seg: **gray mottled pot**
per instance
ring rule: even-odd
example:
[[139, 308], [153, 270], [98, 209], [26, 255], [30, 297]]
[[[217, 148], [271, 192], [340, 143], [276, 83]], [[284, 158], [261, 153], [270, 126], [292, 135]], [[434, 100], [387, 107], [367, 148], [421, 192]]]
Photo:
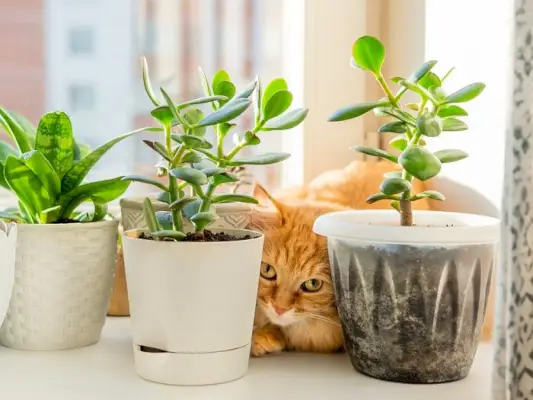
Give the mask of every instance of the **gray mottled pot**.
[[325, 215], [316, 222], [314, 231], [328, 237], [328, 247], [337, 304], [351, 361], [357, 371], [376, 378], [409, 383], [433, 383], [459, 380], [467, 375], [473, 362], [485, 313], [493, 268], [496, 260], [499, 223], [496, 219], [474, 215], [439, 212], [420, 212], [415, 215], [417, 226], [411, 227], [394, 226], [398, 218], [396, 211], [377, 210], [373, 211], [352, 211]]
[[[216, 204], [215, 207], [218, 218], [214, 223], [210, 225], [210, 229], [243, 229], [248, 226], [250, 219], [250, 213], [252, 209], [249, 204], [239, 203], [225, 203], [221, 204]], [[121, 199], [120, 203], [121, 213], [121, 219], [124, 231], [136, 229], [145, 229], [146, 227], [142, 212], [142, 206], [145, 196], [140, 197], [130, 197]], [[148, 195], [152, 200], [155, 211], [164, 211], [168, 210], [168, 205], [155, 199], [155, 195]], [[193, 230], [191, 222], [185, 220], [185, 230]]]

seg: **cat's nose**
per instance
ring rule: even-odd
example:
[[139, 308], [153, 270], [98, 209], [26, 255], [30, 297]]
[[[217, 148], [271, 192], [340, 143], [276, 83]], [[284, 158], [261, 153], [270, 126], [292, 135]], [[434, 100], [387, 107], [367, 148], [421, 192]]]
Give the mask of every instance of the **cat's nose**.
[[287, 309], [280, 307], [276, 306], [273, 306], [274, 310], [275, 311], [277, 315], [281, 315], [287, 311]]

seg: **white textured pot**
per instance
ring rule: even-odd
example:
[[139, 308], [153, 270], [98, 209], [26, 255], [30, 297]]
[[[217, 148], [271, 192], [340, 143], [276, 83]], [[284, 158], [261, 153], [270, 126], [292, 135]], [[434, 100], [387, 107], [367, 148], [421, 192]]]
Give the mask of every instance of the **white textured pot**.
[[347, 346], [354, 369], [380, 379], [410, 383], [431, 383], [452, 381], [464, 378], [468, 374], [477, 348], [479, 335], [483, 322], [496, 259], [499, 236], [499, 220], [490, 217], [468, 214], [428, 211], [414, 211], [415, 227], [400, 227], [398, 213], [393, 210], [342, 211], [324, 215], [315, 221], [314, 232], [328, 237], [328, 249], [337, 304]]
[[82, 347], [96, 343], [99, 339], [105, 320], [111, 290], [115, 264], [118, 221], [101, 221], [103, 222], [37, 225], [19, 224], [15, 274], [15, 283], [7, 316], [0, 330], [0, 344], [12, 348], [28, 350], [56, 350]]
[[[124, 232], [123, 245], [132, 324], [135, 363], [138, 374], [145, 379], [156, 382], [175, 385], [201, 385], [221, 383], [238, 379], [247, 373], [264, 236], [255, 232], [244, 230], [224, 230], [224, 232], [240, 237], [251, 235], [252, 239], [226, 242], [166, 242], [137, 239], [140, 230]], [[159, 351], [146, 351], [145, 346]]]
[[13, 223], [7, 224], [0, 220], [0, 326], [1, 326], [7, 313], [13, 289], [15, 274], [15, 262], [17, 238], [17, 225]]

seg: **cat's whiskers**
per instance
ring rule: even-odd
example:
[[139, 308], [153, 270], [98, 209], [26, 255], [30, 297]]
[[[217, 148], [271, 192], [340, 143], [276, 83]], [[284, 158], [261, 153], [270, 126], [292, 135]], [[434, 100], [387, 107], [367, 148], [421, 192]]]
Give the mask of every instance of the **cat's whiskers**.
[[331, 318], [326, 317], [322, 315], [309, 312], [304, 312], [306, 313], [302, 313], [302, 316], [319, 321], [328, 323], [332, 324], [336, 326], [340, 326], [339, 322]]

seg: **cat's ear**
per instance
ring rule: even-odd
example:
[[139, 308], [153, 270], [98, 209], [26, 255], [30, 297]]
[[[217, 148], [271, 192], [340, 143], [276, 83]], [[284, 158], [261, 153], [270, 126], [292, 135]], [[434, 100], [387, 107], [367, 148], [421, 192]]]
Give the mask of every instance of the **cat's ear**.
[[265, 227], [272, 226], [281, 226], [286, 222], [285, 213], [285, 205], [284, 205], [273, 197], [262, 185], [256, 182], [254, 187], [253, 196], [260, 202], [255, 208], [252, 214], [252, 220], [251, 224], [258, 229], [264, 230]]
[[266, 208], [274, 208], [280, 211], [281, 205], [260, 183], [256, 182], [254, 186], [253, 195], [259, 202], [259, 207]]

